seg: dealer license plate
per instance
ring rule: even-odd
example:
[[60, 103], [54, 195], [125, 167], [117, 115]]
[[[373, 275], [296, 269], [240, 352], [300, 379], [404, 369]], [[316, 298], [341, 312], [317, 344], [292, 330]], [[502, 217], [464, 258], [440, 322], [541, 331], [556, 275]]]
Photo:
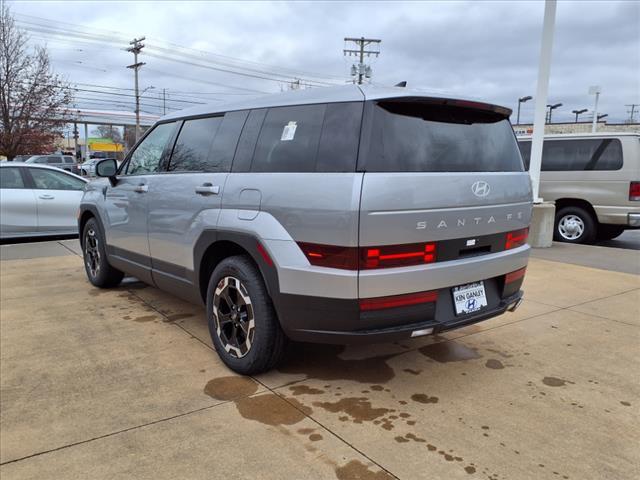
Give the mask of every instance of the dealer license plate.
[[456, 315], [466, 314], [476, 312], [487, 306], [486, 294], [485, 293], [484, 284], [482, 281], [468, 284], [452, 288], [453, 297], [456, 311]]

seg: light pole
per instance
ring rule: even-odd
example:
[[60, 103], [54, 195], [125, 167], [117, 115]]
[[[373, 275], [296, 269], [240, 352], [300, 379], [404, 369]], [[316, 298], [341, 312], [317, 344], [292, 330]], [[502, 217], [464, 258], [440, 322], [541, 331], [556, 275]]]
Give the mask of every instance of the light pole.
[[604, 118], [608, 117], [608, 114], [603, 114], [601, 115], [597, 115], [597, 121], [599, 121]]
[[532, 99], [534, 97], [530, 96], [526, 96], [518, 99], [517, 118], [516, 124], [519, 125], [520, 119], [520, 114], [521, 104]]
[[564, 104], [560, 103], [556, 103], [558, 104], [552, 104], [554, 105], [547, 104], [546, 107], [549, 108], [548, 117], [548, 124], [551, 124], [552, 112], [553, 110], [562, 106]]
[[574, 113], [576, 117], [575, 118], [575, 123], [578, 123], [578, 117], [579, 115], [584, 113], [588, 111], [588, 109], [582, 109], [580, 110], [573, 110], [572, 113]]
[[592, 129], [592, 133], [595, 133], [597, 128], [598, 106], [598, 102], [601, 91], [601, 86], [591, 86], [588, 91], [590, 95], [595, 95], [595, 99], [593, 113]]

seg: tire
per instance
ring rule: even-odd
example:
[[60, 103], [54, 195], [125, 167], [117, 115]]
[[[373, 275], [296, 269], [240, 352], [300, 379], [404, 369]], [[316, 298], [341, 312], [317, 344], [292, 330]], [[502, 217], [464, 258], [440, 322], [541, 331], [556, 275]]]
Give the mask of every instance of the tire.
[[563, 207], [556, 213], [554, 233], [554, 240], [569, 243], [588, 244], [595, 242], [597, 229], [596, 222], [591, 214], [584, 208], [575, 206]]
[[96, 220], [92, 218], [86, 222], [83, 231], [82, 244], [84, 265], [87, 276], [90, 282], [95, 286], [101, 288], [108, 288], [117, 286], [123, 279], [124, 273], [114, 268], [108, 262], [105, 247], [104, 238]]
[[611, 240], [617, 237], [622, 234], [625, 230], [625, 226], [613, 225], [609, 225], [601, 224], [598, 226], [597, 239], [601, 241]]
[[281, 327], [261, 274], [249, 256], [241, 255], [226, 258], [219, 263], [212, 274], [208, 285], [206, 306], [208, 325], [213, 344], [222, 361], [232, 370], [243, 375], [251, 375], [267, 371], [275, 367], [284, 355], [287, 339]]

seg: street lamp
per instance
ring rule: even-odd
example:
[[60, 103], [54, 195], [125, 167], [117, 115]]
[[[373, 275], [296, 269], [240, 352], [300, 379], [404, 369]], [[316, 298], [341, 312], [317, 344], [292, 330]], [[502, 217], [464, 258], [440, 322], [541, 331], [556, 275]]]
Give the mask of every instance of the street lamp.
[[588, 111], [588, 109], [582, 109], [580, 110], [573, 110], [572, 113], [574, 113], [576, 117], [575, 118], [575, 123], [578, 123], [578, 117], [579, 115], [584, 113]]
[[546, 107], [549, 108], [548, 117], [548, 124], [551, 124], [552, 112], [553, 110], [562, 106], [564, 104], [560, 103], [556, 103], [558, 104], [552, 104], [554, 105], [547, 104]]
[[526, 96], [518, 99], [517, 117], [517, 121], [516, 124], [519, 125], [520, 117], [520, 112], [521, 104], [532, 99], [534, 97], [530, 96]]
[[597, 121], [599, 121], [604, 118], [608, 117], [608, 114], [603, 114], [601, 115], [597, 115]]

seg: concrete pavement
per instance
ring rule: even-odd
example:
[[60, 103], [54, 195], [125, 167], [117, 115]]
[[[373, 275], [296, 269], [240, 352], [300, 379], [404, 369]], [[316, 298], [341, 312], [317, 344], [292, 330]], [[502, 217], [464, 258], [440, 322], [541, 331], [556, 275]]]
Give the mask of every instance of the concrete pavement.
[[[533, 258], [527, 272], [524, 305], [516, 312], [442, 335], [392, 344], [350, 347], [295, 344], [280, 369], [254, 378], [239, 377], [225, 368], [212, 350], [203, 310], [130, 279], [114, 290], [95, 290], [87, 281], [73, 241], [5, 251], [0, 266], [0, 474], [3, 480], [37, 478], [251, 478], [376, 479], [400, 478], [633, 479], [640, 477], [640, 360], [640, 275]], [[617, 271], [627, 262], [617, 259], [618, 249], [606, 249]], [[590, 256], [572, 249], [563, 254], [579, 259]]]

